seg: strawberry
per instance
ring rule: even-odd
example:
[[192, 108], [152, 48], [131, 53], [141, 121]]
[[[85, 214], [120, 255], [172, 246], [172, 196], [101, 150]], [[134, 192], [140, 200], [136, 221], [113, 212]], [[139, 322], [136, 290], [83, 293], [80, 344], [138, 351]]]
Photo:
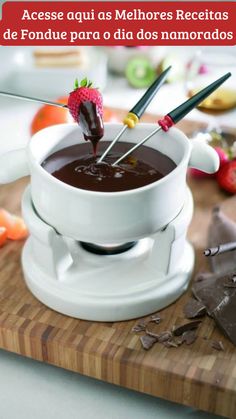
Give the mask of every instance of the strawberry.
[[97, 110], [101, 117], [103, 116], [103, 102], [101, 93], [97, 89], [92, 87], [92, 82], [86, 78], [81, 81], [79, 86], [78, 80], [76, 78], [74, 89], [70, 94], [68, 100], [68, 107], [71, 114], [75, 121], [79, 123], [79, 108], [83, 102], [91, 102], [95, 104], [97, 108]]
[[223, 165], [220, 169], [217, 174], [217, 181], [220, 187], [227, 191], [228, 192], [234, 194], [236, 193], [236, 160], [231, 160], [233, 161], [229, 161]]

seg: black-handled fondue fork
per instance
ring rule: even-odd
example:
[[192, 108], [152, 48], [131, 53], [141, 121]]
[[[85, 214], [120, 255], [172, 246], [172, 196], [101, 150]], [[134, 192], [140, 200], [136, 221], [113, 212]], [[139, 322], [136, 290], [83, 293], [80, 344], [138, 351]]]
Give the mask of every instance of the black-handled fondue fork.
[[112, 167], [116, 165], [125, 158], [150, 139], [150, 138], [161, 130], [166, 132], [174, 125], [186, 116], [192, 109], [196, 107], [205, 99], [212, 93], [223, 83], [231, 76], [231, 73], [229, 72], [206, 87], [186, 101], [170, 112], [158, 121], [158, 127], [151, 133], [129, 150], [122, 156], [112, 164]]
[[123, 121], [124, 125], [114, 139], [109, 145], [102, 155], [98, 160], [97, 163], [101, 163], [106, 156], [120, 138], [127, 128], [134, 128], [150, 103], [158, 91], [165, 81], [170, 70], [172, 66], [170, 66], [165, 70], [161, 74], [152, 84], [147, 90], [141, 98], [131, 110], [127, 114]]

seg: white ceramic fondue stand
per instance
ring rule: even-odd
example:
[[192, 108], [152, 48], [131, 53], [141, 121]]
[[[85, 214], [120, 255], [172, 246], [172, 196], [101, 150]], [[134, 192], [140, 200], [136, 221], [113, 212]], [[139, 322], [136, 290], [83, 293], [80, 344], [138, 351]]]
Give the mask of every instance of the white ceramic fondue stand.
[[[102, 321], [119, 321], [142, 316], [163, 308], [178, 298], [187, 288], [194, 262], [194, 254], [191, 246], [186, 240], [186, 232], [192, 216], [193, 206], [191, 194], [186, 185], [187, 166], [196, 167], [209, 173], [216, 171], [218, 167], [218, 156], [212, 148], [199, 142], [190, 142], [183, 133], [175, 128], [171, 128], [168, 133], [159, 133], [148, 141], [148, 146], [155, 148], [167, 155], [177, 164], [176, 169], [159, 181], [141, 188], [129, 191], [110, 193], [93, 192], [72, 187], [54, 178], [41, 167], [40, 163], [49, 155], [62, 148], [84, 141], [79, 126], [67, 124], [51, 127], [41, 131], [32, 138], [26, 150], [20, 150], [10, 152], [0, 158], [0, 182], [5, 183], [29, 173], [31, 174], [31, 185], [24, 194], [22, 205], [23, 214], [31, 234], [24, 247], [22, 258], [23, 269], [26, 283], [36, 297], [51, 308], [68, 315], [89, 320]], [[140, 124], [133, 130], [128, 130], [124, 140], [135, 143], [155, 129], [155, 124]], [[106, 124], [104, 140], [112, 140], [120, 128], [121, 124]], [[109, 255], [94, 254], [89, 247], [89, 243], [95, 244], [101, 250], [115, 248], [115, 254]], [[122, 251], [122, 245], [131, 242], [126, 251]]]

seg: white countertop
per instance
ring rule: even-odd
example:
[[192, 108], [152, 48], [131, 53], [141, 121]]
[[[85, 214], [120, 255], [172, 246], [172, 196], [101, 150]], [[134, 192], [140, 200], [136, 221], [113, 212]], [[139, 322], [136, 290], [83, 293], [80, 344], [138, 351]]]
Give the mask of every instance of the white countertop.
[[211, 419], [220, 417], [175, 404], [150, 396], [139, 393], [93, 379], [68, 371], [0, 350], [0, 419], [95, 419], [174, 419]]
[[[0, 419], [24, 419], [28, 418], [41, 419], [84, 418], [89, 419], [95, 418], [125, 419], [131, 418], [139, 419], [191, 418], [214, 418], [218, 416], [203, 413], [152, 397], [101, 382], [61, 369], [31, 360], [0, 350]], [[35, 112], [39, 106], [31, 103], [0, 98], [0, 153], [18, 147], [24, 147], [29, 139], [29, 125]], [[107, 106], [119, 107], [129, 109], [139, 98], [144, 93], [128, 87], [124, 79], [109, 79], [109, 83], [104, 93], [104, 101]], [[181, 85], [177, 84], [163, 87], [158, 97], [149, 108], [152, 113], [166, 114], [174, 106], [180, 103], [180, 99], [185, 99], [184, 92]], [[235, 126], [235, 111], [221, 117], [224, 124]], [[193, 111], [189, 118], [207, 120], [207, 116], [197, 111]]]

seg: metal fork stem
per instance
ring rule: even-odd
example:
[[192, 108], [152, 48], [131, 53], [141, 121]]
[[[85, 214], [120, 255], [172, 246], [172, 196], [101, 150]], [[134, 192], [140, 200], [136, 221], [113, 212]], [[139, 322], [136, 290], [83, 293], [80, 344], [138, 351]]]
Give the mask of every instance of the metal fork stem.
[[18, 99], [23, 100], [34, 102], [36, 102], [49, 105], [54, 106], [65, 108], [67, 108], [67, 105], [60, 103], [54, 102], [47, 100], [31, 97], [12, 93], [0, 91], [0, 95], [4, 96]]
[[147, 141], [154, 135], [159, 132], [162, 128], [160, 126], [153, 131], [153, 132], [148, 135], [142, 140], [137, 144], [129, 150], [122, 156], [112, 164], [112, 166], [116, 166], [121, 161], [128, 156], [142, 145]]

